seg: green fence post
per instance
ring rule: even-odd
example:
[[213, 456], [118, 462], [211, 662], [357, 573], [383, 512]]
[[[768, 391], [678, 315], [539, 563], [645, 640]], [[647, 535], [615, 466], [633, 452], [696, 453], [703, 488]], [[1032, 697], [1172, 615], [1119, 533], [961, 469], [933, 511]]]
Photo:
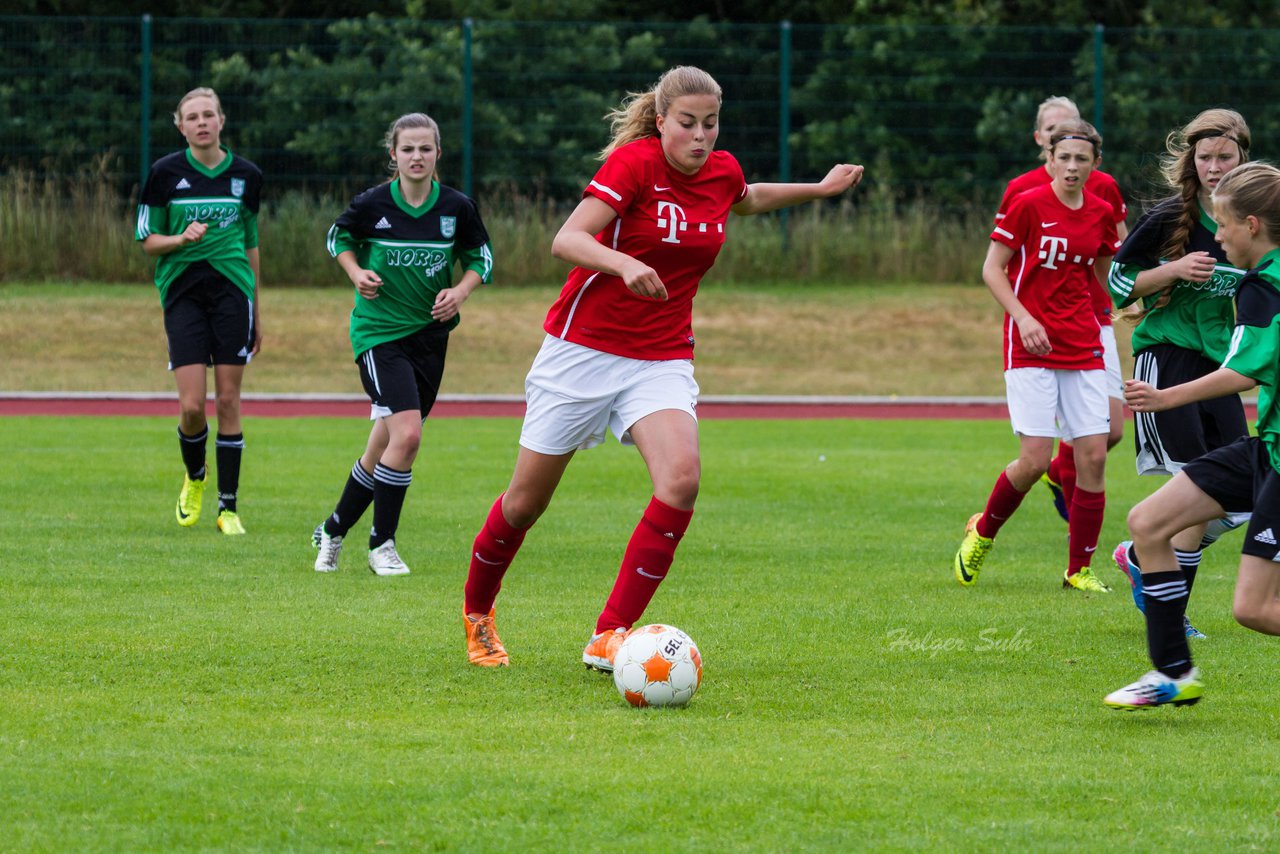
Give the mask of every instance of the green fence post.
[[[790, 134], [790, 121], [791, 21], [784, 20], [779, 23], [779, 37], [780, 41], [779, 64], [779, 181], [785, 183], [790, 181], [791, 172], [789, 138]], [[779, 214], [783, 252], [789, 251], [789, 211], [784, 207]]]
[[472, 41], [473, 35], [473, 20], [467, 17], [463, 22], [463, 82], [462, 127], [463, 149], [463, 192], [468, 196], [473, 196], [473, 180], [472, 176], [473, 164], [472, 154], [473, 132], [472, 122], [473, 100]]
[[1094, 109], [1093, 124], [1100, 134], [1102, 130], [1104, 84], [1103, 61], [1103, 46], [1104, 26], [1101, 22], [1094, 26], [1093, 41], [1094, 77], [1093, 82], [1094, 94]]
[[141, 21], [140, 74], [140, 108], [141, 118], [139, 147], [140, 151], [140, 187], [144, 186], [150, 167], [151, 54], [152, 34], [152, 15], [143, 13]]

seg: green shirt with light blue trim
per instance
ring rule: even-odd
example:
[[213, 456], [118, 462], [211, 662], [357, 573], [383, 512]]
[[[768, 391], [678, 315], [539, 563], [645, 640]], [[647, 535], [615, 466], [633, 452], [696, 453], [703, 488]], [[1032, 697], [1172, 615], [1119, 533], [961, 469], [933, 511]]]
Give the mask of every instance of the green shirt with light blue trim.
[[377, 274], [382, 282], [377, 298], [369, 301], [357, 292], [350, 320], [350, 337], [355, 358], [374, 346], [403, 338], [430, 325], [451, 331], [460, 321], [459, 315], [442, 324], [431, 317], [431, 310], [440, 291], [452, 286], [454, 264], [477, 273], [485, 284], [492, 280], [493, 260], [491, 243], [474, 201], [456, 190], [433, 181], [429, 195], [421, 206], [412, 206], [402, 197], [399, 178], [360, 193], [328, 230], [327, 249], [334, 258], [345, 251], [353, 251], [360, 266]]

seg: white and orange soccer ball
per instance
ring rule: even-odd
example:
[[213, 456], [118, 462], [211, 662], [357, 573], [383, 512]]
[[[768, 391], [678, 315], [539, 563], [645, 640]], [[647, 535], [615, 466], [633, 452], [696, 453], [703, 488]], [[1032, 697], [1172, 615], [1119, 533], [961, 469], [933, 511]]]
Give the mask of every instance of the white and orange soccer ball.
[[623, 642], [614, 659], [614, 682], [620, 694], [632, 705], [642, 707], [682, 706], [688, 703], [700, 685], [702, 673], [702, 658], [697, 646], [686, 633], [670, 625], [651, 624], [634, 629]]

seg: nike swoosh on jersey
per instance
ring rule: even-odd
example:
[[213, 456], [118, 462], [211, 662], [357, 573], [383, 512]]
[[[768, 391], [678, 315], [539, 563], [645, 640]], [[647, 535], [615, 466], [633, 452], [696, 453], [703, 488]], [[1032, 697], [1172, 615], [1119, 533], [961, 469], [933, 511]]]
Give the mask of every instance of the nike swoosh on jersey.
[[1040, 225], [1041, 228], [1048, 228], [1057, 225], [1057, 221], [1052, 222], [1042, 222]]
[[653, 188], [655, 192], [662, 192], [667, 191], [671, 189], [671, 187], [661, 187], [655, 184]]

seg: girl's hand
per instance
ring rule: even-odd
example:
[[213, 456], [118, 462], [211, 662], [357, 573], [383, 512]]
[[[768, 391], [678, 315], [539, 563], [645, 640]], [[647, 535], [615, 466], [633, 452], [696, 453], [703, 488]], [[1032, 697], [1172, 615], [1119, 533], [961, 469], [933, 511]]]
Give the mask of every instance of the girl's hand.
[[207, 231], [207, 225], [197, 221], [192, 221], [179, 236], [181, 245], [185, 245], [197, 243], [201, 240]]
[[1043, 327], [1035, 318], [1029, 315], [1021, 321], [1015, 321], [1018, 328], [1023, 346], [1030, 355], [1039, 356], [1048, 354], [1052, 349], [1048, 336]]
[[819, 192], [825, 197], [836, 196], [850, 189], [859, 183], [863, 175], [864, 167], [860, 165], [846, 164], [838, 164], [833, 167], [819, 184]]
[[1160, 411], [1164, 408], [1160, 403], [1161, 391], [1150, 384], [1134, 379], [1124, 381], [1124, 396], [1126, 404], [1135, 412], [1155, 412]]
[[253, 344], [250, 352], [252, 356], [256, 357], [261, 350], [263, 334], [257, 318], [254, 318], [254, 335]]
[[1193, 282], [1207, 282], [1212, 276], [1215, 265], [1215, 261], [1212, 255], [1205, 251], [1198, 251], [1187, 254], [1168, 265], [1171, 271], [1176, 273], [1178, 279]]
[[456, 288], [445, 288], [438, 293], [431, 311], [432, 318], [438, 322], [447, 322], [458, 314], [461, 304], [465, 301], [467, 294]]
[[350, 277], [358, 293], [363, 297], [370, 300], [376, 299], [382, 282], [379, 276], [372, 271], [360, 268], [355, 275]]
[[637, 295], [665, 302], [668, 296], [665, 286], [656, 272], [650, 267], [634, 259], [630, 259], [620, 272], [620, 277], [628, 289]]

